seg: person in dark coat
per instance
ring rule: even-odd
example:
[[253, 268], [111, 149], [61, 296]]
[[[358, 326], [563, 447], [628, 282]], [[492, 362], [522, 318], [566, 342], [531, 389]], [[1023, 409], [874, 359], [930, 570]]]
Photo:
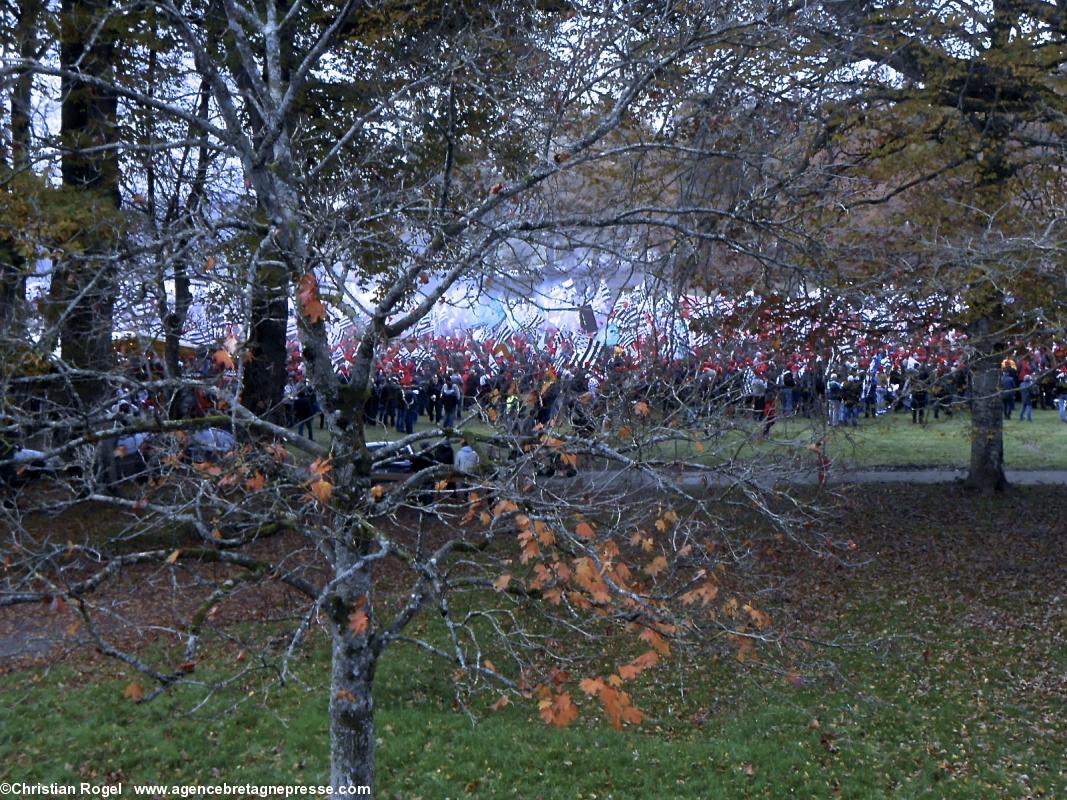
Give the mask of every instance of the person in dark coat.
[[930, 374], [925, 366], [920, 366], [912, 375], [909, 380], [909, 386], [912, 416], [912, 422], [925, 425], [925, 412], [927, 404], [930, 379]]
[[298, 434], [302, 435], [305, 427], [307, 431], [307, 437], [314, 442], [313, 429], [313, 420], [319, 409], [316, 397], [310, 385], [305, 380], [299, 385], [293, 404], [294, 417], [296, 421]]
[[444, 385], [440, 391], [440, 397], [441, 407], [444, 414], [444, 419], [443, 426], [447, 428], [454, 427], [456, 415], [460, 400], [460, 392], [458, 387], [453, 381], [451, 376], [447, 376]]

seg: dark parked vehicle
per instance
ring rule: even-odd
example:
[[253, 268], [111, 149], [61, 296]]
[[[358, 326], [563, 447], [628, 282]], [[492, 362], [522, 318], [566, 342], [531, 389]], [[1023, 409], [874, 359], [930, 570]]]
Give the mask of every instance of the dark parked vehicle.
[[[450, 465], [454, 463], [454, 452], [452, 446], [446, 441], [440, 441], [436, 445], [416, 451], [412, 446], [406, 445], [389, 457], [373, 464], [372, 473], [377, 480], [388, 481], [404, 480], [411, 474], [435, 465]], [[385, 441], [367, 442], [367, 448], [374, 459], [376, 452], [393, 443]]]

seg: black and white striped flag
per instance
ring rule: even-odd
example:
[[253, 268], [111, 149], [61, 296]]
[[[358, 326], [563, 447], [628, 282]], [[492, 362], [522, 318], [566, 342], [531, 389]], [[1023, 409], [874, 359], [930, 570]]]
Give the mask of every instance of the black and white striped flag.
[[426, 337], [433, 337], [435, 330], [433, 315], [428, 313], [417, 322], [412, 331], [411, 335], [418, 339]]
[[605, 313], [610, 307], [611, 292], [605, 280], [601, 279], [598, 289], [593, 298], [589, 301], [589, 305], [598, 313]]
[[572, 361], [572, 366], [581, 368], [585, 368], [596, 363], [604, 347], [603, 341], [599, 338], [594, 338], [587, 343], [584, 349], [580, 352], [576, 351], [574, 359]]

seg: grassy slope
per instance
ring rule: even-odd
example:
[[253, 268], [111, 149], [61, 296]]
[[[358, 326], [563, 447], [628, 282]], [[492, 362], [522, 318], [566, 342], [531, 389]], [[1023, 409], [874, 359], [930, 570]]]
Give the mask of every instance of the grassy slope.
[[[847, 499], [836, 522], [875, 560], [854, 571], [784, 552], [776, 563], [799, 632], [834, 641], [797, 660], [792, 683], [766, 663], [740, 670], [732, 663], [677, 658], [644, 676], [634, 699], [650, 715], [641, 729], [614, 732], [591, 710], [571, 730], [546, 729], [529, 703], [487, 712], [492, 696], [474, 700], [479, 725], [453, 710], [448, 676], [411, 651], [397, 650], [383, 671], [377, 691], [380, 797], [832, 797], [1055, 797], [1067, 794], [1064, 754], [1067, 747], [1065, 580], [1067, 500], [1060, 490], [1026, 490], [993, 500], [943, 496], [949, 489], [898, 487]], [[255, 678], [191, 716], [192, 691], [138, 706], [122, 697], [131, 676], [110, 662], [95, 660], [58, 667], [49, 673], [17, 672], [0, 683], [0, 778], [26, 780], [121, 779], [125, 781], [319, 783], [326, 778], [328, 744], [325, 727], [324, 656], [320, 648], [301, 667], [312, 689], [296, 684], [281, 688]]]
[[[706, 461], [722, 457], [750, 457], [754, 453], [765, 455], [799, 455], [802, 460], [814, 464], [814, 457], [806, 448], [813, 440], [828, 434], [827, 453], [834, 461], [864, 467], [939, 466], [966, 467], [970, 458], [970, 416], [966, 413], [957, 413], [951, 418], [930, 419], [926, 426], [912, 424], [910, 413], [901, 412], [861, 421], [857, 427], [827, 429], [804, 418], [783, 418], [774, 425], [769, 442], [759, 438], [760, 425], [733, 420], [737, 428], [721, 439], [721, 447], [707, 447], [699, 452], [686, 442], [661, 445], [652, 454], [659, 458]], [[1067, 469], [1067, 425], [1060, 421], [1055, 410], [1036, 410], [1033, 423], [1013, 419], [1005, 421], [1005, 461], [1009, 469]], [[373, 426], [366, 432], [370, 440], [394, 440], [400, 436], [393, 427]], [[315, 430], [316, 440], [328, 443], [328, 431]], [[491, 429], [483, 423], [474, 423], [472, 427], [484, 435]], [[420, 418], [415, 431], [432, 428], [425, 418]]]

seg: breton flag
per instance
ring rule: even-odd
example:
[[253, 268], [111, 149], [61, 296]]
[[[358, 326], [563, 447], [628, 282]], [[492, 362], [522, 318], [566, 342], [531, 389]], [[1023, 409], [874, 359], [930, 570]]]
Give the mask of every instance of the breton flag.
[[519, 330], [529, 341], [536, 342], [541, 342], [541, 333], [545, 325], [546, 318], [539, 310], [535, 315], [519, 326]]
[[643, 312], [646, 299], [644, 295], [644, 285], [642, 284], [630, 292], [622, 309], [615, 312], [615, 321], [620, 333], [620, 339], [632, 332], [635, 336], [643, 321], [644, 316]]
[[568, 362], [568, 366], [582, 368], [595, 363], [604, 348], [602, 337], [589, 337], [578, 333], [575, 337], [575, 348]]
[[514, 332], [515, 328], [514, 324], [506, 314], [497, 324], [492, 327], [483, 327], [473, 331], [473, 338], [479, 343], [490, 341], [497, 342], [511, 336]]
[[433, 336], [435, 327], [432, 313], [428, 313], [418, 320], [413, 329], [411, 335], [418, 339]]
[[570, 354], [564, 351], [559, 353], [553, 361], [552, 366], [556, 374], [559, 375], [567, 364]]
[[589, 367], [597, 362], [604, 348], [604, 342], [598, 338], [590, 341], [587, 345], [585, 349], [580, 355], [576, 354], [577, 357], [574, 363], [581, 368]]
[[630, 348], [638, 341], [639, 335], [636, 327], [623, 328], [620, 326], [619, 334], [617, 339], [616, 346], [625, 350]]
[[436, 355], [432, 349], [420, 344], [411, 352], [410, 357], [414, 362], [416, 369], [420, 369], [430, 362], [436, 359]]
[[561, 373], [565, 366], [569, 363], [574, 351], [574, 344], [564, 331], [558, 331], [557, 351], [552, 363], [553, 368], [557, 375]]
[[610, 308], [611, 292], [605, 280], [601, 279], [597, 292], [589, 303], [596, 311], [601, 313], [605, 312]]

